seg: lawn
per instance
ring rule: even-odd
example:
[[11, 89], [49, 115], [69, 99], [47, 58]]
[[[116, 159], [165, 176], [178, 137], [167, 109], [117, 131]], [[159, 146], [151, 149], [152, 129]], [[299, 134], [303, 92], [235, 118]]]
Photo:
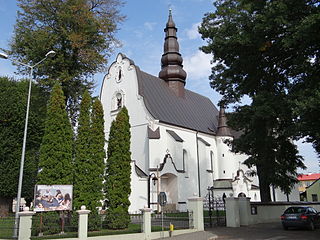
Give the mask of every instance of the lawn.
[[14, 221], [14, 217], [2, 217], [4, 218], [0, 218], [0, 239], [8, 239], [13, 238]]

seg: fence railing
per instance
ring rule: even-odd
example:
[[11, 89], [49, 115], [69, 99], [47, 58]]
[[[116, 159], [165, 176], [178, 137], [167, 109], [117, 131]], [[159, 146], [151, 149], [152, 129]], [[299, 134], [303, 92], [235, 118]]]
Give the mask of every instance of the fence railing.
[[[78, 214], [75, 212], [49, 212], [45, 213], [38, 213], [32, 216], [32, 229], [31, 233], [33, 239], [39, 239], [45, 236], [60, 236], [64, 238], [72, 238], [77, 237], [78, 232], [79, 218]], [[90, 213], [88, 216], [88, 236], [98, 236], [118, 234], [133, 233], [140, 233], [142, 228], [143, 218], [142, 214], [137, 214], [129, 215], [130, 222], [127, 229], [121, 230], [113, 230], [109, 228], [106, 219], [106, 214], [94, 214]]]
[[190, 222], [194, 222], [189, 220], [190, 214], [189, 212], [173, 212], [171, 213], [156, 214], [153, 214], [151, 218], [151, 225], [153, 226], [155, 230], [154, 231], [158, 230], [157, 229], [156, 227], [161, 227], [161, 231], [163, 225], [164, 230], [168, 230], [170, 228], [170, 224], [174, 225], [174, 229], [186, 229], [193, 228], [193, 224], [190, 228]]
[[[77, 238], [80, 240], [84, 240], [91, 236], [98, 236], [133, 233], [138, 233], [137, 237], [145, 239], [151, 239], [151, 234], [154, 238], [160, 235], [156, 232], [169, 229], [170, 234], [175, 230], [181, 229], [181, 232], [185, 232], [185, 229], [192, 228], [192, 231], [203, 231], [203, 198], [193, 197], [188, 205], [190, 210], [189, 212], [181, 212], [158, 214], [151, 214], [152, 209], [148, 208], [141, 209], [142, 214], [136, 214], [132, 215], [124, 214], [118, 216], [109, 211], [104, 214], [93, 214], [83, 206], [75, 212], [55, 212], [37, 213], [30, 211], [27, 206], [23, 212], [19, 212], [19, 233], [18, 240], [29, 239]], [[10, 226], [8, 232], [3, 231], [3, 237], [0, 233], [0, 238], [11, 238], [11, 234], [13, 230], [14, 217], [12, 217], [8, 224], [0, 224], [3, 226]], [[104, 238], [114, 238], [112, 236]], [[127, 228], [127, 222], [129, 225]]]
[[15, 221], [15, 217], [12, 215], [13, 216], [4, 217], [0, 217], [0, 239], [9, 239], [13, 238], [13, 234], [15, 225], [14, 226]]

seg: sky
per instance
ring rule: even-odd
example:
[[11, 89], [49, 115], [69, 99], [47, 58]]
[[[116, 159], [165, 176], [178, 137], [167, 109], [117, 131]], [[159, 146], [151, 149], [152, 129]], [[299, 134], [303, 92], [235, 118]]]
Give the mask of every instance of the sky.
[[[123, 23], [119, 25], [119, 29], [116, 35], [121, 42], [121, 46], [115, 50], [114, 54], [109, 58], [108, 65], [115, 61], [116, 55], [120, 52], [131, 58], [140, 69], [157, 77], [161, 67], [160, 62], [163, 51], [164, 35], [163, 30], [168, 19], [169, 9], [172, 9], [173, 19], [178, 29], [177, 35], [180, 47], [180, 52], [184, 60], [184, 69], [187, 73], [186, 88], [209, 98], [216, 106], [221, 96], [211, 88], [210, 89], [208, 76], [210, 75], [211, 69], [210, 61], [212, 57], [201, 52], [198, 47], [205, 45], [198, 32], [197, 29], [205, 13], [214, 11], [212, 0], [128, 0], [120, 10], [122, 14], [126, 15], [126, 19]], [[12, 36], [15, 22], [16, 14], [18, 8], [15, 0], [0, 0], [0, 48], [8, 49], [8, 43]], [[297, 144], [301, 155], [305, 158], [306, 170], [299, 172], [320, 172], [320, 170], [317, 157], [311, 145], [304, 143], [302, 139]], [[15, 73], [15, 67], [7, 60], [0, 60], [0, 76], [4, 75], [19, 78]], [[106, 72], [94, 75], [96, 84], [94, 95], [99, 95], [103, 78]]]

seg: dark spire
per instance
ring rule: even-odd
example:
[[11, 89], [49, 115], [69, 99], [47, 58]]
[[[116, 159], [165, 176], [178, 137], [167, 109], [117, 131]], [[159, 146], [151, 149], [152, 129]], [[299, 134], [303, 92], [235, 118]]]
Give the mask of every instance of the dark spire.
[[171, 10], [169, 10], [169, 16], [168, 21], [164, 30], [165, 34], [166, 32], [165, 39], [164, 48], [164, 52], [161, 59], [161, 70], [159, 73], [159, 77], [167, 82], [170, 88], [179, 96], [184, 96], [184, 88], [186, 76], [186, 72], [183, 70], [183, 66], [182, 64], [183, 60], [179, 51], [179, 46], [176, 35], [177, 29], [173, 21], [172, 17]]
[[227, 119], [225, 115], [225, 109], [224, 107], [220, 107], [219, 116], [218, 124], [218, 128], [217, 131], [216, 136], [232, 136], [230, 129], [227, 125]]

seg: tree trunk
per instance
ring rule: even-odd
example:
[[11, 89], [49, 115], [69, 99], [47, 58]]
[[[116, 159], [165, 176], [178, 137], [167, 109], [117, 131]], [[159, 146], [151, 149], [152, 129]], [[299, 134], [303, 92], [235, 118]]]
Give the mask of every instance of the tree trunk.
[[257, 172], [259, 180], [259, 184], [260, 192], [261, 202], [271, 202], [271, 196], [270, 187], [270, 183], [267, 181], [268, 177], [266, 176], [264, 176], [263, 171], [260, 171], [258, 165], [257, 168]]

